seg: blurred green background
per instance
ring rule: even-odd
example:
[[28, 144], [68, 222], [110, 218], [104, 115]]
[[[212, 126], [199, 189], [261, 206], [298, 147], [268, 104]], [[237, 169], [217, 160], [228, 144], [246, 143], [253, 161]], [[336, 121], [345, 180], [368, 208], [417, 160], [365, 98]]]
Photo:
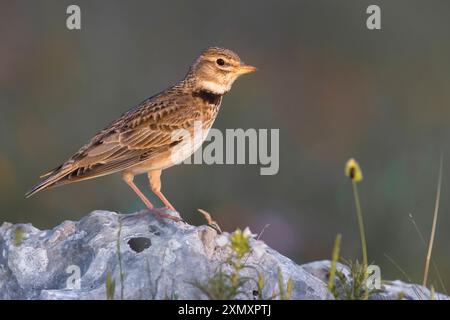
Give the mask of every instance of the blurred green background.
[[[270, 224], [262, 237], [268, 244], [299, 263], [330, 257], [335, 234], [343, 233], [343, 257], [350, 258], [360, 257], [360, 244], [350, 182], [344, 177], [344, 164], [349, 157], [356, 157], [365, 173], [360, 192], [365, 218], [369, 259], [380, 266], [384, 278], [405, 278], [384, 255], [392, 257], [414, 281], [421, 282], [426, 251], [409, 217], [411, 213], [425, 237], [429, 236], [435, 197], [440, 154], [444, 153], [443, 193], [433, 255], [446, 283], [450, 288], [450, 257], [447, 245], [450, 240], [449, 185], [450, 166], [448, 142], [450, 135], [450, 1], [443, 1], [165, 1], [1, 1], [0, 9], [0, 221], [29, 222], [40, 228], [50, 228], [66, 219], [77, 220], [96, 208], [131, 213], [144, 207], [118, 174], [49, 190], [25, 200], [24, 193], [37, 182], [40, 174], [64, 161], [97, 132], [129, 108], [180, 79], [201, 50], [210, 45], [224, 46], [235, 51], [247, 62], [259, 67], [259, 72], [239, 79], [224, 100], [215, 128], [280, 128], [280, 172], [274, 176], [259, 176], [259, 166], [237, 165], [181, 165], [163, 172], [163, 191], [188, 221], [197, 224], [204, 223], [196, 208], [208, 210], [225, 230], [248, 226], [255, 232]], [[82, 9], [82, 31], [68, 31], [65, 24], [67, 5], [77, 3]], [[379, 4], [382, 10], [382, 31], [369, 31], [366, 27], [366, 9], [369, 4]], [[144, 176], [136, 180], [143, 189], [148, 185]], [[442, 291], [433, 272], [431, 282]]]

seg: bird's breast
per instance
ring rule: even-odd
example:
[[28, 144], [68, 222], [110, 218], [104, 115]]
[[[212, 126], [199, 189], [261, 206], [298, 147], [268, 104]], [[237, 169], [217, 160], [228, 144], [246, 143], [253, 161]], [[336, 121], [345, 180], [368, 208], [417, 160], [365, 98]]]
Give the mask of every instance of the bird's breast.
[[182, 162], [192, 155], [203, 143], [207, 137], [210, 130], [214, 121], [215, 117], [210, 117], [210, 118], [199, 121], [194, 122], [193, 127], [189, 130], [185, 130], [178, 132], [179, 136], [173, 138], [180, 142], [172, 147], [170, 156], [172, 164], [177, 164]]

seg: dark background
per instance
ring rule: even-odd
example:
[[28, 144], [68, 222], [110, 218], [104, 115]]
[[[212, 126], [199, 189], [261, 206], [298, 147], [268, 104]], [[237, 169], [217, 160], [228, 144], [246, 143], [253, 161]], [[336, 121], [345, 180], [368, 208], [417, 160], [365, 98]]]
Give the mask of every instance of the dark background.
[[[299, 263], [330, 257], [335, 234], [343, 233], [342, 255], [350, 260], [360, 256], [360, 243], [350, 182], [344, 176], [344, 163], [354, 156], [362, 166], [365, 178], [359, 186], [365, 218], [369, 259], [381, 267], [383, 279], [405, 278], [384, 255], [390, 256], [416, 282], [421, 282], [426, 251], [408, 215], [412, 213], [425, 237], [429, 237], [436, 190], [440, 153], [444, 153], [443, 191], [436, 240], [433, 255], [445, 281], [450, 287], [450, 258], [447, 245], [450, 241], [449, 188], [450, 163], [447, 159], [450, 129], [450, 1], [170, 1], [1, 1], [0, 6], [0, 221], [29, 222], [40, 228], [50, 228], [66, 219], [78, 220], [92, 210], [101, 209], [130, 213], [144, 206], [117, 174], [42, 192], [27, 200], [23, 194], [37, 181], [40, 174], [64, 161], [97, 132], [129, 108], [180, 79], [201, 50], [210, 45], [224, 46], [235, 51], [247, 62], [259, 67], [259, 72], [239, 79], [225, 100], [215, 128], [280, 128], [280, 172], [274, 176], [259, 176], [259, 166], [237, 165], [182, 165], [163, 172], [163, 191], [190, 223], [204, 223], [196, 208], [208, 210], [225, 230], [248, 226], [255, 232], [270, 224], [262, 237], [268, 244]], [[369, 4], [379, 4], [382, 10], [382, 31], [369, 31], [366, 27], [366, 9]], [[82, 9], [82, 31], [69, 31], [66, 27], [66, 7], [77, 3]], [[146, 178], [138, 177], [138, 184], [145, 189]], [[443, 291], [433, 273], [431, 283]]]

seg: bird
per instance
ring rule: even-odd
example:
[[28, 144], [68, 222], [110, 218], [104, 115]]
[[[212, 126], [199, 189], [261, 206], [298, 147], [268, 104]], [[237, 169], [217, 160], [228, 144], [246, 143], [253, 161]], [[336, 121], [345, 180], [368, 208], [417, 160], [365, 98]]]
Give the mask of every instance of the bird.
[[[237, 54], [228, 49], [219, 47], [207, 47], [189, 68], [184, 78], [165, 90], [148, 98], [126, 112], [99, 132], [66, 161], [54, 169], [42, 175], [41, 181], [25, 194], [27, 198], [42, 190], [120, 172], [124, 181], [139, 197], [148, 209], [155, 209], [154, 205], [134, 183], [134, 176], [147, 173], [150, 189], [161, 201], [164, 205], [163, 209], [176, 210], [161, 191], [161, 172], [179, 163], [192, 155], [205, 139], [219, 112], [224, 95], [229, 92], [234, 82], [239, 76], [257, 71], [256, 67], [244, 63]], [[156, 210], [161, 217], [177, 220], [174, 216]], [[199, 137], [192, 137], [198, 124], [202, 130]]]

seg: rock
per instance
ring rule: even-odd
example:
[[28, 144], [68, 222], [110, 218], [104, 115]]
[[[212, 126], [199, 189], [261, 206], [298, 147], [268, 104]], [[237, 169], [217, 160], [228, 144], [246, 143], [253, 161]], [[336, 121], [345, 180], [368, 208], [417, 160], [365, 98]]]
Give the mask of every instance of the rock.
[[[371, 295], [370, 299], [375, 300], [397, 300], [401, 299], [408, 300], [429, 300], [431, 296], [430, 290], [420, 285], [406, 283], [397, 279], [396, 281], [382, 281], [380, 290]], [[322, 281], [327, 282], [329, 275], [329, 270], [331, 262], [326, 260], [321, 261], [317, 261], [302, 265], [303, 268]], [[336, 270], [342, 272], [348, 282], [351, 283], [350, 271], [349, 267], [340, 263], [337, 263]], [[437, 300], [450, 300], [450, 297], [440, 293], [436, 293], [434, 298]]]
[[[4, 223], [0, 228], [0, 299], [107, 299], [106, 279], [108, 274], [115, 283], [114, 298], [135, 299], [205, 299], [206, 295], [194, 283], [204, 283], [214, 275], [220, 265], [228, 272], [230, 267], [226, 262], [230, 255], [229, 248], [217, 246], [218, 233], [209, 226], [193, 226], [183, 223], [157, 219], [153, 214], [138, 213], [125, 215], [104, 211], [95, 211], [77, 222], [67, 221], [51, 230], [40, 230], [29, 224], [16, 224]], [[279, 290], [279, 277], [281, 273], [284, 287], [290, 278], [293, 285], [291, 299], [334, 299], [326, 287], [327, 261], [313, 263], [301, 266], [258, 241], [251, 239], [250, 244], [253, 250], [244, 260], [251, 268], [244, 269], [240, 274], [257, 279], [257, 271], [264, 276], [263, 297], [269, 298]], [[415, 298], [413, 286], [396, 281], [385, 285], [386, 293], [379, 298], [395, 299], [402, 290], [408, 298]], [[257, 282], [249, 281], [242, 288], [244, 292], [238, 298], [254, 298], [257, 294]]]
[[[168, 220], [157, 219], [151, 214], [132, 214], [124, 215], [103, 211], [95, 211], [77, 222], [66, 221], [52, 230], [39, 230], [28, 224], [13, 225], [5, 222], [0, 228], [0, 299], [106, 299], [106, 279], [108, 272], [115, 281], [115, 298], [120, 299], [122, 290], [120, 278], [119, 249], [124, 278], [123, 299], [163, 299], [167, 298], [190, 299], [201, 299], [206, 297], [193, 283], [204, 282], [213, 274], [220, 263], [226, 260], [230, 253], [215, 244], [216, 231], [208, 226], [197, 227]], [[278, 287], [278, 269], [281, 270], [285, 283], [290, 277], [294, 282], [293, 299], [320, 299], [327, 295], [327, 290], [323, 283], [290, 260], [268, 247], [266, 252], [258, 258], [253, 252], [248, 257], [247, 264], [254, 266], [264, 274], [265, 282], [264, 293], [268, 298]], [[249, 283], [245, 289], [249, 297], [253, 296], [256, 285]], [[244, 270], [242, 273], [256, 278], [255, 270]], [[119, 241], [119, 222], [121, 224]]]

